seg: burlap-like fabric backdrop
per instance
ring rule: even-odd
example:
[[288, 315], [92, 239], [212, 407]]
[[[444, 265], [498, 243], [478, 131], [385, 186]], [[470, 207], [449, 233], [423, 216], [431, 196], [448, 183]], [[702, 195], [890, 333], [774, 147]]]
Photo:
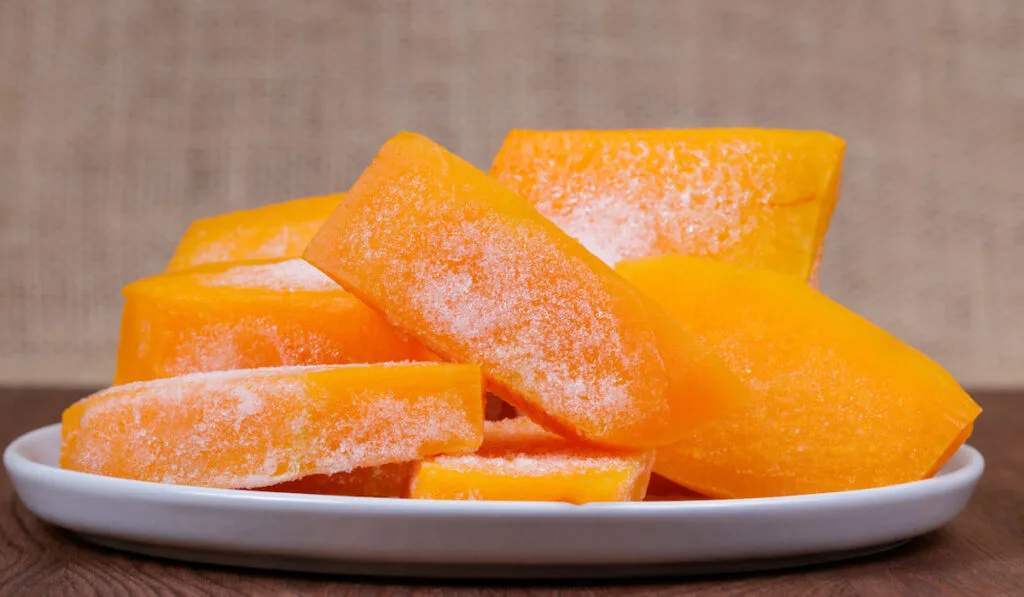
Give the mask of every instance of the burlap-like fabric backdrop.
[[0, 383], [105, 383], [111, 376], [123, 283], [161, 269], [189, 219], [232, 209], [348, 188], [385, 138], [403, 129], [421, 131], [485, 168], [508, 128], [766, 126], [828, 129], [849, 141], [843, 194], [828, 240], [822, 285], [828, 293], [923, 349], [973, 387], [1024, 383], [1024, 160], [1024, 3], [1017, 0], [911, 1], [533, 1], [303, 2], [120, 0], [65, 1], [5, 0], [0, 9]]

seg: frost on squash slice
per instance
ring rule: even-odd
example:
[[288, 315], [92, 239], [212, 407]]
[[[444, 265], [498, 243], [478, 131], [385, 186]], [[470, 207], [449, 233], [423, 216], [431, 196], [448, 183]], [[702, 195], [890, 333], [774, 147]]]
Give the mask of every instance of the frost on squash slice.
[[474, 451], [482, 440], [482, 383], [479, 367], [468, 365], [414, 363], [273, 368], [197, 374], [112, 387], [86, 398], [69, 407], [63, 414], [61, 467], [77, 471], [152, 482], [225, 488], [253, 488], [291, 481], [312, 475], [338, 473], [360, 468], [414, 460], [442, 453]]
[[183, 272], [159, 275], [134, 282], [124, 289], [125, 300], [114, 383], [119, 384], [200, 372], [264, 367], [437, 359], [420, 344], [395, 330], [383, 317], [302, 259], [279, 260], [205, 265]]
[[619, 272], [655, 299], [729, 364], [753, 390], [755, 398], [730, 414], [688, 432], [680, 442], [658, 449], [654, 472], [709, 496], [738, 498], [800, 494], [868, 488], [920, 480], [934, 473], [966, 439], [980, 409], [944, 369], [921, 353], [812, 288], [789, 276], [701, 259], [676, 256], [627, 261], [616, 266]]
[[580, 504], [592, 502], [638, 501], [644, 498], [655, 454], [652, 450], [626, 452], [585, 446], [546, 431], [524, 417], [494, 422], [485, 422], [484, 441], [478, 452], [461, 455], [443, 455], [426, 459], [419, 464], [412, 482], [411, 497], [421, 499], [486, 500], [501, 501], [560, 501]]
[[824, 237], [837, 200], [844, 140], [824, 132], [735, 128], [731, 129], [581, 131], [511, 131], [490, 168], [492, 176], [531, 202], [541, 212], [611, 265], [625, 259], [672, 254], [706, 257], [790, 274], [806, 280], [815, 276]]
[[480, 364], [492, 390], [550, 430], [609, 446], [642, 448], [668, 443], [684, 435], [687, 429], [733, 407], [748, 395], [734, 374], [651, 301], [507, 188], [426, 138], [405, 133], [389, 140], [311, 242], [305, 258], [446, 360]]
[[326, 218], [337, 207], [341, 194], [288, 201], [245, 210], [236, 211], [194, 221], [182, 237], [166, 270], [172, 272], [212, 263], [293, 257], [299, 257]]

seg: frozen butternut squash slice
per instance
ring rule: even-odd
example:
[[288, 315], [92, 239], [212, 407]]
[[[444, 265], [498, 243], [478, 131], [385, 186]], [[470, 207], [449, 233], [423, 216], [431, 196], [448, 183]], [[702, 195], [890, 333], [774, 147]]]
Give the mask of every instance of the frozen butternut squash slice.
[[618, 263], [617, 270], [650, 295], [719, 354], [754, 389], [754, 399], [732, 413], [689, 432], [680, 442], [659, 449], [654, 472], [708, 496], [739, 498], [814, 493], [868, 488], [918, 480], [927, 476], [965, 440], [980, 409], [941, 366], [873, 324], [790, 276], [695, 258], [670, 256]]
[[444, 455], [426, 459], [419, 464], [412, 481], [411, 497], [421, 499], [483, 500], [501, 501], [560, 501], [581, 504], [591, 502], [638, 501], [644, 498], [655, 454], [652, 450], [627, 452], [585, 446], [546, 431], [525, 417], [484, 423], [484, 442], [476, 454]]
[[177, 376], [197, 372], [293, 365], [334, 364], [436, 359], [416, 341], [397, 331], [379, 314], [302, 259], [204, 265], [184, 272], [159, 275], [134, 282], [124, 289], [125, 301], [114, 384]]
[[330, 474], [446, 453], [473, 451], [482, 441], [482, 381], [478, 366], [414, 363], [276, 368], [198, 374], [113, 387], [85, 398], [63, 412], [61, 467], [77, 471], [154, 482], [226, 488], [249, 488], [273, 485], [316, 474]]
[[946, 450], [936, 461], [925, 477], [929, 478], [935, 475], [944, 466], [948, 463], [948, 462], [958, 450], [961, 445], [963, 445], [973, 432], [973, 422], [961, 430], [960, 434], [949, 443]]
[[312, 475], [295, 480], [263, 488], [261, 490], [273, 492], [366, 497], [405, 498], [409, 497], [409, 485], [416, 462], [388, 463], [380, 466], [358, 468], [348, 472]]
[[178, 271], [209, 263], [293, 257], [299, 257], [328, 215], [336, 208], [341, 194], [294, 200], [245, 210], [241, 210], [194, 221], [182, 237], [166, 271]]
[[647, 447], [669, 443], [697, 424], [744, 398], [746, 389], [723, 364], [646, 297], [516, 195], [469, 164], [422, 136], [404, 133], [389, 140], [311, 242], [304, 258], [376, 309], [447, 361], [481, 364], [491, 390], [551, 430], [613, 447]]
[[535, 205], [537, 209], [611, 265], [623, 259], [672, 254], [707, 257], [791, 274], [806, 280], [813, 275], [837, 197], [844, 142], [838, 137], [822, 132], [731, 128], [727, 129], [586, 131], [511, 131], [494, 161], [490, 174]]

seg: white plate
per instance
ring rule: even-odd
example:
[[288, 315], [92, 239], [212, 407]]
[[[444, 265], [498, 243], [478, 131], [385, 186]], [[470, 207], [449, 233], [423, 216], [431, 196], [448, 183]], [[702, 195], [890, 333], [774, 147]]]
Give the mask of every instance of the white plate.
[[964, 446], [933, 479], [884, 488], [781, 498], [707, 501], [574, 505], [554, 503], [426, 501], [336, 497], [193, 488], [110, 478], [59, 469], [60, 425], [51, 425], [24, 435], [7, 448], [3, 459], [21, 500], [37, 516], [101, 544], [146, 554], [185, 560], [267, 568], [360, 574], [481, 577], [559, 577], [634, 576], [644, 574], [714, 573], [782, 567], [830, 560], [883, 550], [947, 524], [964, 508], [984, 468], [983, 457], [973, 448]]

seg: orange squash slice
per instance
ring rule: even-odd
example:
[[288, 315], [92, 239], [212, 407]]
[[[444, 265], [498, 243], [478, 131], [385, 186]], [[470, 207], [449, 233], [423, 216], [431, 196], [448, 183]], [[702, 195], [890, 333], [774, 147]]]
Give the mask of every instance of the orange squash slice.
[[485, 423], [483, 444], [475, 454], [443, 455], [426, 459], [419, 464], [412, 482], [411, 497], [422, 499], [518, 501], [561, 501], [579, 504], [591, 502], [636, 501], [644, 498], [654, 458], [654, 451], [624, 452], [584, 446], [545, 431], [525, 417]]
[[302, 259], [205, 265], [183, 272], [159, 275], [138, 281], [126, 286], [115, 380], [115, 385], [198, 372], [280, 366], [355, 363], [437, 359], [417, 342], [398, 332], [379, 314]]
[[478, 366], [417, 363], [273, 368], [197, 374], [112, 387], [73, 404], [63, 413], [61, 467], [77, 471], [144, 481], [226, 488], [250, 488], [277, 484], [316, 474], [331, 474], [366, 467], [416, 460], [431, 455], [476, 450], [482, 441], [482, 382]]
[[729, 129], [587, 131], [511, 131], [494, 161], [490, 174], [535, 205], [539, 211], [611, 265], [624, 259], [673, 254], [707, 257], [787, 273], [806, 280], [816, 273], [820, 252], [837, 197], [844, 142], [838, 137], [822, 132], [733, 128]]
[[209, 263], [293, 257], [299, 257], [326, 218], [337, 207], [341, 194], [288, 201], [245, 210], [241, 210], [194, 221], [180, 240], [166, 271], [178, 271]]
[[389, 140], [311, 242], [304, 258], [446, 360], [479, 364], [497, 394], [552, 431], [610, 446], [641, 448], [670, 443], [697, 425], [747, 397], [746, 389], [726, 367], [652, 302], [515, 194], [463, 160], [422, 136], [404, 133]]
[[659, 449], [654, 472], [708, 496], [737, 498], [801, 494], [869, 488], [919, 480], [929, 475], [964, 442], [980, 409], [945, 370], [920, 352], [798, 280], [786, 275], [697, 258], [673, 256], [621, 262], [617, 270], [656, 300], [727, 362], [753, 390], [755, 399], [730, 414], [691, 431], [679, 442]]

